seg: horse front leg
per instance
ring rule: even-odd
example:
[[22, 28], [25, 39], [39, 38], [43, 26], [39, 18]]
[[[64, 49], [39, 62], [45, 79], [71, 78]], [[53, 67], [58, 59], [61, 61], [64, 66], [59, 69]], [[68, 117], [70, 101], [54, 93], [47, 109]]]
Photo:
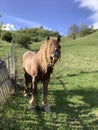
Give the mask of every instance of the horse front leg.
[[37, 106], [36, 102], [37, 92], [37, 81], [35, 77], [33, 77], [32, 80], [32, 97], [30, 101], [29, 102], [29, 108], [36, 108], [36, 104]]
[[50, 112], [51, 111], [50, 106], [48, 102], [48, 98], [47, 100], [48, 94], [48, 87], [49, 79], [44, 81], [43, 82], [43, 93], [42, 102], [42, 106], [45, 110], [46, 112]]

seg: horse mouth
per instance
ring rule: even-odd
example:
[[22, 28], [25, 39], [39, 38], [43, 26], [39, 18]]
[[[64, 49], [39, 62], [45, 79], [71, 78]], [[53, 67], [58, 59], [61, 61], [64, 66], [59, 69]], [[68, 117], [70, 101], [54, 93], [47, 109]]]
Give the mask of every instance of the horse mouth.
[[50, 57], [50, 66], [54, 66], [54, 65], [58, 60], [59, 58], [60, 60], [60, 52], [53, 52]]

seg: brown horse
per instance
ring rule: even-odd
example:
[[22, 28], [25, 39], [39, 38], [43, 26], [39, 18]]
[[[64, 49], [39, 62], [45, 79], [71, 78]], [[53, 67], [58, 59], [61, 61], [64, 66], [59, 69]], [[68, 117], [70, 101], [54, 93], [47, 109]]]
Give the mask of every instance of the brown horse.
[[[30, 101], [29, 100], [30, 107], [36, 107], [36, 103], [37, 89], [37, 83], [40, 81], [42, 81], [43, 85], [43, 93], [42, 104], [45, 110], [48, 111], [49, 109], [49, 105], [47, 100], [48, 86], [48, 85], [50, 78], [51, 72], [52, 74], [54, 64], [59, 60], [57, 59], [60, 59], [61, 54], [60, 49], [61, 47], [59, 43], [60, 43], [60, 37], [59, 37], [56, 39], [51, 39], [49, 36], [46, 41], [42, 44], [39, 51], [38, 52], [30, 51], [26, 52], [23, 56], [23, 65], [25, 81], [26, 87], [24, 91], [24, 96], [28, 95], [30, 92], [31, 91], [32, 93], [32, 97]], [[31, 90], [30, 90], [28, 85], [29, 85], [30, 82], [31, 84]]]

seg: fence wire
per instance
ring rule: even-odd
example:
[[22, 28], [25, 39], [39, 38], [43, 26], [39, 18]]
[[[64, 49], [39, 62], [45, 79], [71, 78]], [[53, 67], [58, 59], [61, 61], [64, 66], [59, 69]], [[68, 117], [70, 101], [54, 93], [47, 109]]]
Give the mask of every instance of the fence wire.
[[9, 95], [14, 93], [15, 92], [16, 80], [15, 66], [14, 57], [14, 51], [13, 42], [10, 48], [10, 52], [4, 60], [0, 59], [0, 104], [1, 104], [5, 103], [7, 98]]

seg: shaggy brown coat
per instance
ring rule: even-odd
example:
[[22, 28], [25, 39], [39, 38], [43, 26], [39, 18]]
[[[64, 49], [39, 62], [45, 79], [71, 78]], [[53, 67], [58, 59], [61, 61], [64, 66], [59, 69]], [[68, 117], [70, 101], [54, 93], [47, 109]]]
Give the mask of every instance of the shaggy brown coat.
[[30, 51], [26, 52], [23, 56], [23, 65], [25, 80], [26, 87], [24, 93], [24, 95], [27, 95], [29, 91], [28, 88], [28, 84], [31, 83], [31, 89], [33, 96], [32, 94], [32, 99], [30, 100], [30, 104], [33, 105], [37, 104], [36, 103], [37, 88], [37, 84], [40, 79], [43, 83], [43, 103], [44, 105], [47, 104], [47, 97], [48, 85], [50, 77], [51, 72], [52, 74], [54, 64], [55, 64], [60, 57], [61, 54], [60, 49], [61, 48], [59, 43], [60, 41], [60, 37], [59, 37], [56, 39], [51, 39], [48, 37], [46, 41], [42, 44], [39, 51], [38, 52]]

